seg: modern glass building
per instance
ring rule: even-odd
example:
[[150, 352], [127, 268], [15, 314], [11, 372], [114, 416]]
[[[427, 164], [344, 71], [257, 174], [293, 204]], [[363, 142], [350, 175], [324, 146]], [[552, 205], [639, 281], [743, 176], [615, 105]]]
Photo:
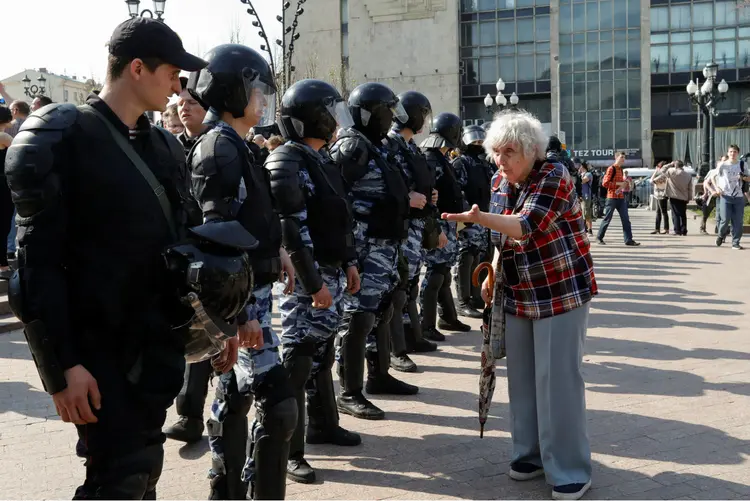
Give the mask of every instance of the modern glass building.
[[467, 122], [482, 122], [490, 117], [483, 101], [486, 95], [496, 96], [495, 83], [501, 77], [506, 84], [504, 95], [516, 92], [520, 99], [518, 106], [534, 113], [554, 131], [564, 131], [569, 150], [593, 160], [610, 161], [613, 150], [627, 150], [629, 163], [636, 165], [668, 158], [698, 159], [699, 135], [696, 131], [698, 117], [685, 89], [690, 80], [701, 76], [704, 66], [713, 60], [719, 65], [718, 81], [725, 78], [730, 88], [715, 120], [717, 152], [723, 150], [727, 141], [739, 143], [744, 152], [750, 152], [750, 130], [738, 130], [750, 101], [750, 7], [741, 7], [741, 0], [506, 0], [460, 0], [461, 113]]

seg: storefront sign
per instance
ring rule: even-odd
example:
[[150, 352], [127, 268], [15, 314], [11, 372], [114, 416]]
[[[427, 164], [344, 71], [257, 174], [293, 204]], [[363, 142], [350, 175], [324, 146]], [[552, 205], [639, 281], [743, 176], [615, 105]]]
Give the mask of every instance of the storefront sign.
[[572, 157], [578, 157], [584, 160], [610, 159], [614, 159], [615, 152], [622, 151], [626, 154], [626, 158], [641, 158], [641, 153], [640, 149], [587, 149], [583, 150], [572, 150]]

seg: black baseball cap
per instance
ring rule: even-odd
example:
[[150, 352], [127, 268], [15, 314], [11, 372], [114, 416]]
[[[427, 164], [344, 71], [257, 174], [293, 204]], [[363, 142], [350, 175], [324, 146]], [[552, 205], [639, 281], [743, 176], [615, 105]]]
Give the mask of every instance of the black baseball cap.
[[123, 22], [115, 28], [109, 43], [109, 53], [115, 56], [134, 58], [157, 58], [182, 70], [190, 72], [197, 71], [206, 67], [208, 63], [202, 59], [189, 53], [184, 49], [181, 39], [174, 31], [161, 21], [142, 17], [136, 17]]

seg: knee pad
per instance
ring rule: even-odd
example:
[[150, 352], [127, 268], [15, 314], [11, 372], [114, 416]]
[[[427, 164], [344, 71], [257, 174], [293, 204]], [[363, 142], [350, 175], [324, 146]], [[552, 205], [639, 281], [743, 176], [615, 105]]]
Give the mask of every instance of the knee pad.
[[284, 360], [284, 366], [288, 374], [289, 383], [292, 389], [300, 389], [304, 387], [312, 369], [312, 349], [306, 349], [308, 347], [312, 348], [312, 344], [298, 345], [307, 347], [306, 348], [298, 352], [293, 349]]
[[260, 421], [265, 431], [266, 435], [275, 441], [280, 442], [288, 442], [291, 438], [297, 424], [298, 416], [298, 410], [296, 401], [293, 397], [289, 397], [277, 402], [271, 406], [264, 404], [262, 410]]
[[258, 402], [266, 406], [271, 407], [275, 406], [277, 403], [289, 398], [293, 398], [293, 393], [289, 378], [288, 372], [283, 365], [276, 365], [264, 374], [256, 390], [255, 395]]

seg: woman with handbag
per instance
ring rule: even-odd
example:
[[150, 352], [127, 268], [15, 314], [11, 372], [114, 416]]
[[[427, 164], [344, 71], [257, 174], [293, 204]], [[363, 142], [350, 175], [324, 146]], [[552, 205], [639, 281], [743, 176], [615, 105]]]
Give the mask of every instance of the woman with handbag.
[[[485, 149], [499, 168], [494, 182], [490, 213], [481, 212], [475, 204], [469, 212], [442, 215], [446, 220], [478, 223], [492, 230], [492, 239], [498, 250], [495, 263], [502, 271], [497, 277], [495, 304], [505, 315], [505, 342], [513, 445], [510, 478], [521, 481], [544, 475], [553, 488], [553, 499], [579, 499], [591, 486], [591, 456], [586, 427], [584, 382], [580, 371], [590, 303], [597, 291], [588, 239], [573, 179], [562, 164], [544, 161], [547, 138], [539, 121], [527, 112], [504, 112], [496, 117], [484, 142]], [[486, 280], [481, 291], [486, 300], [493, 295]]]

